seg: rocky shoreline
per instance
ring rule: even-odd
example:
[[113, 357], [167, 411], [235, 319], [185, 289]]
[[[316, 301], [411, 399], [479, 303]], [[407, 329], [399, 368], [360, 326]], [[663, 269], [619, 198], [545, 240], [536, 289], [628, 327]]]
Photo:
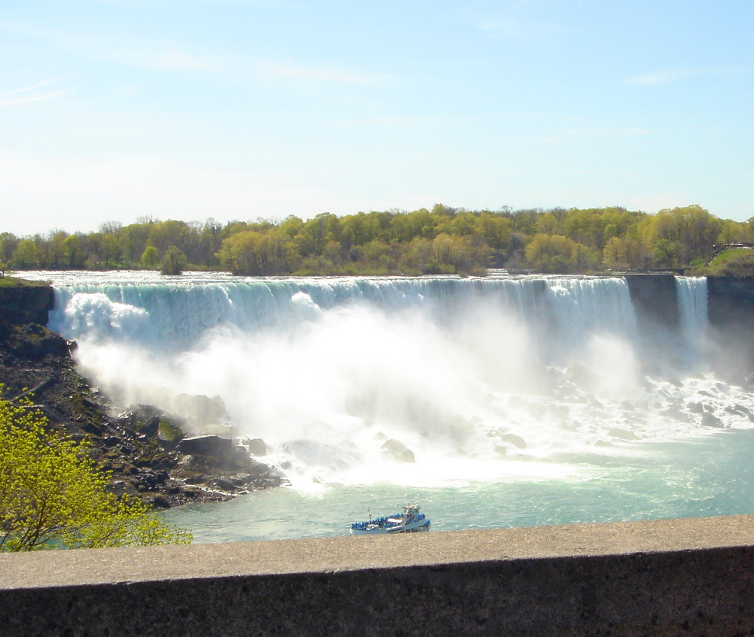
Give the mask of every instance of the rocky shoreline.
[[120, 411], [79, 373], [72, 355], [77, 345], [46, 329], [41, 322], [52, 302], [51, 288], [38, 287], [14, 288], [12, 294], [0, 292], [0, 382], [6, 386], [3, 398], [13, 400], [27, 395], [47, 417], [50, 427], [73, 439], [87, 442], [90, 446], [90, 454], [104, 470], [111, 472], [111, 488], [116, 492], [137, 496], [155, 508], [166, 508], [194, 502], [222, 501], [250, 491], [278, 486], [286, 482], [281, 475], [252, 456], [250, 450], [261, 456], [265, 450], [263, 441], [238, 441], [218, 435], [187, 436], [184, 430], [186, 420], [149, 406], [137, 405]]

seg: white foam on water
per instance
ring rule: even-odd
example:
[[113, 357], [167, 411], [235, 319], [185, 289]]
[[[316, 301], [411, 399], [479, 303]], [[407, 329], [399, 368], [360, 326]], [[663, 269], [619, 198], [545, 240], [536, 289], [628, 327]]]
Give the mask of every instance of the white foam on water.
[[[222, 398], [235, 435], [262, 438], [274, 449], [269, 459], [283, 469], [297, 488], [316, 491], [328, 484], [387, 484], [425, 487], [530, 480], [587, 480], [604, 472], [599, 459], [641, 455], [644, 444], [693, 439], [729, 427], [750, 427], [749, 412], [754, 413], [754, 398], [742, 388], [720, 383], [702, 359], [706, 324], [706, 286], [702, 279], [678, 278], [680, 341], [667, 342], [667, 351], [643, 352], [626, 281], [619, 277], [499, 277], [484, 279], [441, 277], [401, 278], [292, 278], [244, 279], [202, 274], [164, 279], [151, 273], [71, 273], [55, 275], [57, 302], [49, 320], [52, 329], [79, 342], [78, 361], [95, 382], [123, 403], [150, 403], [170, 411], [180, 393]], [[385, 444], [409, 449], [416, 462], [401, 463]], [[688, 356], [675, 367], [666, 363], [680, 347]]]

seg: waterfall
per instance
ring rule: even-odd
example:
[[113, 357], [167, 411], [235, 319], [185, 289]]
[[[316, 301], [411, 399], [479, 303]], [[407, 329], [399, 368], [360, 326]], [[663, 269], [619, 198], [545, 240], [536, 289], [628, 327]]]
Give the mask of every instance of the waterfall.
[[419, 312], [438, 324], [447, 328], [482, 310], [519, 317], [548, 340], [576, 344], [595, 331], [617, 333], [631, 337], [635, 329], [635, 320], [626, 283], [620, 278], [531, 277], [515, 278], [462, 279], [437, 277], [415, 278], [258, 279], [203, 281], [194, 283], [145, 281], [123, 282], [109, 280], [81, 283], [76, 281], [56, 286], [56, 306], [50, 317], [50, 327], [70, 339], [81, 340], [129, 342], [164, 351], [189, 350], [210, 330], [219, 326], [231, 326], [251, 334], [267, 330], [293, 330], [321, 318], [323, 313], [343, 308], [368, 307], [390, 315]]
[[[210, 426], [183, 412], [187, 395], [205, 395], [226, 407], [228, 419], [211, 425], [235, 436], [263, 437], [273, 451], [269, 457], [297, 484], [355, 483], [386, 478], [404, 484], [437, 484], [449, 479], [492, 481], [513, 475], [573, 473], [575, 464], [555, 462], [556, 458], [619, 454], [630, 445], [705, 435], [711, 426], [749, 426], [749, 420], [725, 407], [731, 398], [754, 413], [754, 398], [731, 386], [724, 398], [715, 375], [694, 371], [678, 356], [679, 338], [661, 332], [649, 352], [639, 334], [627, 283], [622, 277], [494, 276], [483, 278], [434, 277], [236, 278], [228, 275], [195, 273], [173, 278], [144, 273], [62, 273], [55, 278], [56, 304], [49, 327], [80, 344], [76, 355], [83, 370], [119, 404], [147, 403], [188, 417], [187, 429], [200, 434]], [[703, 279], [677, 279], [683, 350], [694, 351], [706, 324], [706, 290]], [[397, 465], [382, 445], [410, 449], [417, 462]]]
[[707, 281], [705, 277], [692, 277], [676, 276], [676, 286], [678, 298], [680, 330], [684, 341], [693, 345], [698, 343], [706, 334], [708, 318], [707, 299]]

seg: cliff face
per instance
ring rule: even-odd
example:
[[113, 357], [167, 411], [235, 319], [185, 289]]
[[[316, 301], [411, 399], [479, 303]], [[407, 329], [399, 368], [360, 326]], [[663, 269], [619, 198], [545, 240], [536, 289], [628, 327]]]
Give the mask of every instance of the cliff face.
[[708, 277], [708, 313], [711, 337], [716, 349], [715, 355], [719, 358], [718, 368], [725, 369], [732, 378], [746, 378], [754, 384], [754, 376], [751, 372], [754, 368], [754, 278]]
[[708, 277], [708, 307], [709, 321], [713, 326], [722, 327], [733, 325], [754, 327], [754, 278], [712, 277]]
[[678, 299], [675, 278], [673, 274], [646, 274], [632, 275], [625, 275], [640, 330], [653, 330], [659, 325], [671, 331], [677, 330], [679, 323]]
[[48, 318], [48, 311], [54, 307], [54, 293], [52, 287], [48, 285], [32, 286], [16, 286], [0, 287], [0, 321], [9, 324], [18, 324], [33, 323], [46, 325]]
[[15, 400], [28, 393], [36, 406], [47, 418], [50, 427], [71, 438], [89, 441], [91, 455], [103, 469], [112, 472], [111, 486], [114, 491], [140, 497], [146, 502], [161, 508], [197, 501], [224, 500], [249, 490], [279, 485], [281, 481], [267, 466], [237, 453], [228, 454], [212, 453], [187, 455], [176, 449], [182, 436], [180, 419], [150, 407], [140, 406], [114, 417], [108, 399], [78, 373], [72, 354], [76, 346], [44, 327], [55, 297], [50, 286], [0, 287], [0, 382], [6, 387], [2, 397], [8, 400]]

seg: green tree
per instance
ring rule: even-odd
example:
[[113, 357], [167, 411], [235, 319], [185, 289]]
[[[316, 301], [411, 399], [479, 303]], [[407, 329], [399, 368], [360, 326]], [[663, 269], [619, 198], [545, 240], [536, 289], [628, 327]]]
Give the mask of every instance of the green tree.
[[119, 261], [122, 253], [122, 249], [114, 235], [110, 234], [104, 234], [101, 241], [103, 259], [104, 263], [109, 266], [115, 266]]
[[85, 261], [85, 255], [81, 247], [81, 243], [79, 238], [76, 234], [68, 236], [64, 239], [63, 244], [64, 255], [66, 259], [66, 263], [69, 268], [78, 268], [82, 267]]
[[109, 475], [99, 471], [87, 453], [87, 445], [63, 438], [48, 431], [46, 418], [28, 402], [0, 399], [0, 551], [12, 552], [56, 548], [94, 548], [130, 545], [149, 545], [191, 542], [191, 533], [166, 525], [156, 513], [152, 512], [139, 500], [126, 497], [120, 498], [108, 490]]
[[31, 239], [24, 239], [19, 242], [18, 246], [14, 252], [12, 260], [16, 266], [22, 269], [27, 269], [37, 264], [38, 256], [38, 252], [36, 244]]
[[141, 256], [140, 261], [141, 265], [146, 268], [151, 269], [156, 269], [160, 262], [159, 258], [159, 254], [156, 248], [152, 246], [147, 246]]
[[656, 267], [677, 267], [679, 263], [679, 259], [681, 252], [681, 247], [678, 242], [671, 241], [667, 239], [661, 239], [655, 243], [653, 250], [653, 256]]
[[161, 268], [161, 273], [165, 275], [181, 275], [187, 263], [186, 255], [176, 246], [170, 246], [164, 256]]
[[526, 257], [529, 263], [537, 270], [542, 272], [565, 273], [587, 269], [593, 266], [595, 260], [594, 256], [587, 247], [566, 237], [558, 235], [548, 235], [541, 233], [536, 235], [526, 249]]

